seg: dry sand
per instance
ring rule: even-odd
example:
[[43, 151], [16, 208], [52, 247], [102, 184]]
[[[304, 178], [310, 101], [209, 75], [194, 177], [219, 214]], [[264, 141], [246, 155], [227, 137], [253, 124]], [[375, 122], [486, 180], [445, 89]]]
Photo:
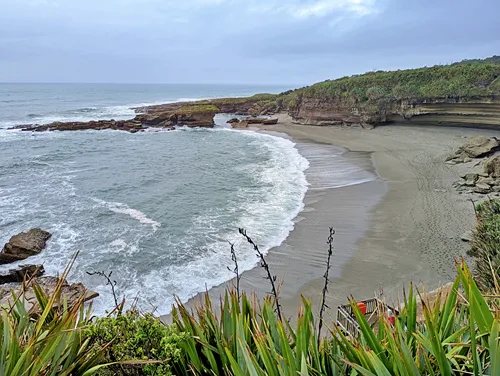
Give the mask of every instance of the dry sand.
[[[445, 158], [469, 137], [480, 134], [500, 137], [500, 132], [483, 129], [395, 125], [380, 126], [373, 130], [357, 128], [293, 125], [287, 118], [281, 117], [278, 125], [260, 127], [263, 131], [283, 132], [299, 143], [308, 142], [337, 145], [346, 148], [344, 157], [368, 170], [374, 169], [379, 178], [371, 182], [335, 189], [311, 190], [306, 194], [304, 211], [300, 214], [294, 229], [281, 246], [270, 250], [267, 259], [274, 274], [285, 280], [281, 292], [281, 302], [287, 317], [295, 316], [302, 295], [312, 300], [314, 305], [319, 306], [327, 253], [326, 239], [329, 225], [337, 230], [328, 298], [329, 313], [333, 319], [337, 305], [347, 303], [346, 298], [351, 295], [360, 300], [370, 298], [382, 291], [389, 303], [394, 302], [396, 297], [409, 282], [424, 283], [428, 291], [452, 280], [455, 274], [454, 259], [465, 255], [467, 246], [459, 237], [474, 225], [473, 209], [468, 195], [461, 195], [451, 186], [463, 173], [471, 171], [474, 163], [453, 166], [444, 163]], [[270, 289], [262, 269], [258, 267], [242, 275], [242, 287], [247, 290], [254, 290], [262, 296]], [[210, 295], [215, 297], [221, 294], [226, 285], [210, 290]]]

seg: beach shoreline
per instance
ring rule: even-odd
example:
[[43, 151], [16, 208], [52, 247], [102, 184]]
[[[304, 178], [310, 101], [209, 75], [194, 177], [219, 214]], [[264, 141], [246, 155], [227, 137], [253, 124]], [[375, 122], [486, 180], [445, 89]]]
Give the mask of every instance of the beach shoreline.
[[[281, 303], [287, 317], [294, 317], [303, 297], [312, 300], [314, 308], [318, 308], [324, 282], [323, 275], [326, 268], [328, 227], [332, 226], [337, 230], [327, 304], [331, 309], [327, 312], [333, 318], [338, 305], [346, 303], [349, 295], [359, 299], [367, 299], [380, 294], [391, 303], [395, 303], [411, 281], [419, 286], [422, 282], [429, 291], [453, 279], [455, 272], [454, 260], [466, 256], [467, 244], [461, 240], [461, 234], [471, 229], [475, 222], [469, 195], [460, 195], [451, 185], [473, 169], [473, 163], [453, 166], [445, 164], [445, 158], [470, 137], [477, 135], [500, 136], [498, 131], [472, 128], [388, 125], [369, 130], [359, 128], [310, 126], [293, 124], [287, 116], [281, 115], [278, 125], [258, 126], [258, 131], [284, 133], [296, 143], [314, 143], [345, 148], [344, 158], [353, 158], [353, 163], [361, 163], [368, 171], [371, 165], [378, 177], [371, 181], [346, 187], [322, 190], [308, 190], [305, 199], [305, 207], [296, 220], [295, 228], [281, 246], [271, 249], [266, 257], [272, 271], [283, 283], [280, 294]], [[257, 267], [242, 274], [242, 289], [264, 297], [270, 289], [262, 268]], [[208, 291], [212, 300], [216, 300], [235, 281], [230, 281]], [[190, 307], [201, 298], [201, 294], [186, 303]], [[367, 157], [370, 163], [359, 161]]]

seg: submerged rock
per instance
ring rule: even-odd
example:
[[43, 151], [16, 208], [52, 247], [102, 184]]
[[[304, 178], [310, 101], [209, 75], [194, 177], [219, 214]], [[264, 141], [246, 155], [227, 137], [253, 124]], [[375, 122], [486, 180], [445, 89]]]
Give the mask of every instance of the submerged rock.
[[13, 236], [5, 246], [0, 254], [0, 264], [4, 264], [25, 259], [29, 257], [40, 253], [45, 248], [47, 240], [51, 237], [50, 233], [39, 228], [35, 228], [23, 233]]
[[267, 119], [268, 118], [251, 117], [244, 120], [247, 122], [249, 123], [247, 124], [263, 124]]

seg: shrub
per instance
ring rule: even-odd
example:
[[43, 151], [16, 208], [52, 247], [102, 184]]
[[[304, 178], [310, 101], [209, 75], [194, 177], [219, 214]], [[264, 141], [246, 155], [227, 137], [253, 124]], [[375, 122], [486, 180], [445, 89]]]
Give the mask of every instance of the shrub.
[[139, 314], [136, 310], [131, 310], [122, 315], [102, 318], [97, 319], [87, 330], [86, 334], [94, 345], [101, 347], [111, 343], [105, 350], [105, 361], [110, 363], [139, 360], [150, 361], [157, 361], [157, 363], [147, 364], [118, 364], [110, 365], [107, 369], [100, 371], [99, 375], [171, 375], [172, 365], [178, 361], [181, 355], [180, 345], [186, 336], [176, 331], [174, 327], [167, 326], [151, 314]]

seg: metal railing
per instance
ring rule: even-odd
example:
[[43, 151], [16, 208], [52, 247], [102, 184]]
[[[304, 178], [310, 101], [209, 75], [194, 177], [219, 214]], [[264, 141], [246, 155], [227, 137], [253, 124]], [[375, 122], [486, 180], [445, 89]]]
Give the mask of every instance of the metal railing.
[[[358, 337], [360, 332], [360, 327], [354, 315], [351, 305], [343, 305], [338, 308], [337, 313], [337, 325], [343, 330], [345, 334], [354, 337]], [[395, 310], [380, 300], [376, 298], [366, 300], [360, 301], [357, 303], [364, 303], [366, 306], [366, 311], [365, 316], [376, 316], [372, 314], [378, 315], [377, 311], [378, 312], [386, 312], [388, 309]]]

